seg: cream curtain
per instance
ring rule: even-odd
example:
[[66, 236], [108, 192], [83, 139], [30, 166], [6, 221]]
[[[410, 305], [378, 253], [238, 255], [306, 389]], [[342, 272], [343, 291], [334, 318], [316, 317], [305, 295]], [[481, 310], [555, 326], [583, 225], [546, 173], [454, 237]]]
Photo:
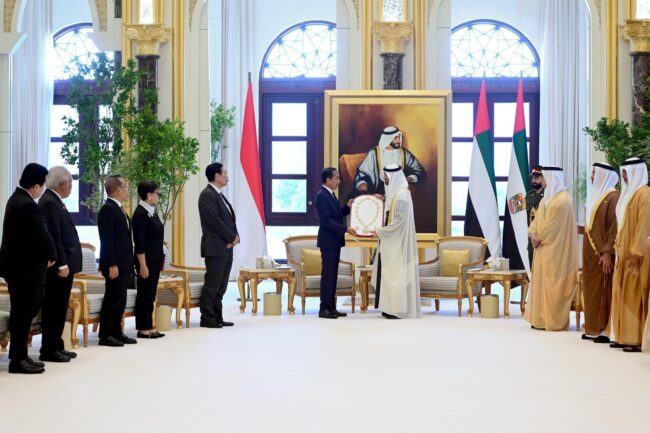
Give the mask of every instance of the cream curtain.
[[12, 113], [12, 174], [13, 188], [17, 185], [24, 166], [32, 161], [47, 166], [49, 143], [50, 139], [50, 110], [53, 100], [53, 80], [48, 73], [47, 62], [53, 45], [51, 24], [52, 18], [52, 0], [26, 1], [21, 31], [27, 33], [27, 38], [14, 55], [13, 64], [13, 81], [11, 109]]
[[582, 128], [587, 124], [587, 59], [586, 53], [587, 33], [585, 22], [585, 5], [583, 0], [546, 0], [543, 5], [542, 22], [541, 66], [540, 89], [541, 94], [540, 105], [540, 163], [564, 167], [567, 187], [571, 191], [578, 175], [579, 164], [585, 165], [587, 161], [585, 145], [586, 141]]

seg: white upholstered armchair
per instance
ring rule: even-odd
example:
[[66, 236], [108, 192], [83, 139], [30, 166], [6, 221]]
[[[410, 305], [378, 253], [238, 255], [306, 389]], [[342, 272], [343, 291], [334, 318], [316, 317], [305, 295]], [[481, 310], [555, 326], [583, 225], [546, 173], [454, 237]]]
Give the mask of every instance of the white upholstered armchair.
[[[436, 310], [439, 310], [439, 299], [456, 299], [458, 304], [458, 316], [461, 317], [462, 299], [468, 297], [466, 285], [468, 270], [482, 269], [484, 264], [487, 245], [487, 240], [476, 237], [461, 236], [459, 237], [448, 237], [442, 238], [438, 241], [437, 256], [433, 259], [419, 265], [420, 287], [421, 297], [434, 298], [436, 303]], [[446, 250], [451, 251], [469, 250], [469, 261], [458, 266], [451, 276], [443, 276], [442, 267], [440, 258]], [[473, 296], [477, 296], [480, 302], [479, 282], [473, 289]], [[473, 303], [473, 298], [468, 301]]]
[[[301, 298], [302, 315], [305, 313], [306, 298], [311, 297], [320, 297], [320, 275], [305, 275], [304, 268], [301, 257], [302, 249], [317, 250], [317, 236], [297, 236], [284, 239], [286, 250], [288, 264], [295, 271], [296, 283], [296, 292]], [[355, 266], [352, 262], [340, 261], [337, 281], [336, 296], [351, 296], [352, 308], [354, 314], [355, 308], [356, 285], [354, 276], [355, 274]], [[291, 310], [293, 306], [293, 297], [290, 295], [289, 304]]]

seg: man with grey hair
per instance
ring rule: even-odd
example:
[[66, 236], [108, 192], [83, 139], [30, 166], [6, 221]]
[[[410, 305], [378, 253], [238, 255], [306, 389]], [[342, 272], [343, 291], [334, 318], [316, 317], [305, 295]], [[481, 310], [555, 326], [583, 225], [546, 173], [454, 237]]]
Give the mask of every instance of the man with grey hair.
[[82, 256], [79, 238], [72, 218], [63, 201], [71, 194], [73, 180], [71, 174], [65, 167], [55, 166], [49, 170], [46, 180], [47, 189], [39, 200], [39, 206], [46, 222], [48, 230], [54, 242], [57, 253], [56, 264], [48, 269], [45, 294], [42, 309], [42, 343], [40, 353], [40, 360], [50, 362], [67, 362], [76, 357], [76, 353], [65, 350], [62, 338], [74, 274], [81, 271], [82, 263]]

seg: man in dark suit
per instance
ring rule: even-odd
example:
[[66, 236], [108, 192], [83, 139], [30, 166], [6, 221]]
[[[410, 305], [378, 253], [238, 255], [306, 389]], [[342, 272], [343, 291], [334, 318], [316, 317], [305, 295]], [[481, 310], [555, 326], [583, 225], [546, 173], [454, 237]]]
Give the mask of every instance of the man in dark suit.
[[52, 266], [56, 259], [56, 250], [36, 201], [42, 194], [48, 169], [40, 165], [32, 163], [27, 165], [22, 174], [18, 187], [7, 202], [4, 218], [2, 243], [0, 247], [0, 275], [7, 281], [11, 305], [9, 328], [11, 339], [9, 354], [9, 373], [37, 374], [44, 372], [44, 364], [28, 357], [27, 344], [31, 323], [41, 307], [45, 290], [47, 268]]
[[73, 221], [67, 209], [62, 200], [70, 196], [72, 188], [72, 176], [66, 168], [61, 166], [57, 166], [50, 169], [46, 179], [47, 190], [43, 194], [39, 201], [39, 206], [47, 224], [47, 228], [54, 242], [57, 253], [57, 260], [54, 266], [48, 269], [46, 287], [42, 310], [42, 340], [40, 360], [52, 362], [68, 362], [77, 356], [74, 352], [66, 351], [61, 337], [64, 328], [74, 274], [80, 272], [82, 267], [82, 254], [78, 234]]
[[233, 249], [240, 241], [237, 229], [234, 209], [222, 193], [222, 189], [228, 184], [228, 173], [221, 163], [214, 163], [207, 166], [205, 173], [209, 183], [201, 193], [198, 202], [199, 212], [202, 229], [201, 254], [205, 259], [206, 269], [205, 279], [200, 302], [201, 316], [200, 326], [210, 328], [220, 328], [224, 326], [233, 326], [232, 322], [223, 321], [222, 298], [226, 291], [233, 260]]
[[317, 239], [317, 244], [321, 252], [322, 264], [320, 296], [319, 318], [335, 319], [339, 317], [346, 317], [346, 313], [338, 312], [336, 308], [336, 288], [341, 249], [344, 245], [345, 241], [344, 237], [346, 232], [356, 236], [354, 229], [343, 224], [343, 218], [350, 213], [351, 200], [342, 208], [334, 192], [340, 184], [339, 172], [334, 167], [327, 167], [321, 171], [321, 180], [323, 185], [317, 194], [315, 204], [319, 220], [319, 227]]
[[128, 188], [126, 180], [122, 176], [114, 175], [107, 178], [104, 185], [108, 198], [99, 213], [97, 221], [101, 245], [99, 268], [106, 281], [106, 289], [100, 314], [99, 345], [114, 347], [120, 347], [126, 344], [137, 344], [136, 340], [123, 334], [121, 324], [126, 304], [128, 282], [134, 267], [133, 260], [133, 248], [131, 222], [123, 207], [123, 203], [128, 200]]

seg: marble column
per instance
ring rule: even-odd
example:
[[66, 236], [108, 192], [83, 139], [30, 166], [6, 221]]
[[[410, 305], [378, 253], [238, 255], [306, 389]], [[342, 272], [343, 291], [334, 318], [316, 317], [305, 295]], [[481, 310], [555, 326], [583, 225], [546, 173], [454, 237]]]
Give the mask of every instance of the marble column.
[[631, 54], [633, 61], [633, 94], [632, 121], [633, 125], [637, 126], [641, 124], [643, 114], [648, 113], [650, 109], [646, 95], [650, 87], [647, 80], [650, 76], [650, 53], [646, 52], [635, 52]]
[[403, 62], [404, 54], [400, 53], [382, 53], [381, 56], [383, 59], [383, 90], [401, 90], [403, 87]]
[[[138, 69], [144, 73], [139, 82], [138, 95], [139, 107], [142, 108], [143, 96], [143, 91], [149, 89], [149, 90], [157, 88], [157, 70], [159, 55], [137, 55], [136, 57], [138, 61]], [[154, 113], [157, 113], [157, 104], [152, 107]]]

